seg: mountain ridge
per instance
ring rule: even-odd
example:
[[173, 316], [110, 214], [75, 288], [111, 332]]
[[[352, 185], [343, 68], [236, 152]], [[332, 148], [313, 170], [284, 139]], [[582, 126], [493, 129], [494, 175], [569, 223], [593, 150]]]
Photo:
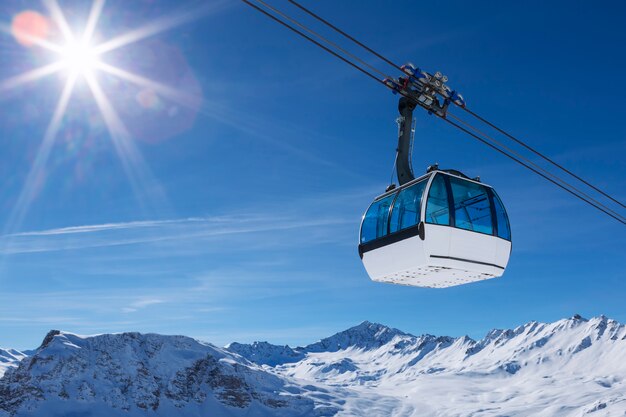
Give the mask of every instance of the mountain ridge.
[[[11, 353], [13, 360], [0, 381], [0, 417], [66, 415], [79, 409], [91, 416], [193, 416], [199, 413], [232, 416], [299, 416], [314, 417], [339, 415], [388, 416], [483, 415], [538, 416], [625, 415], [626, 407], [626, 331], [625, 325], [603, 315], [588, 320], [577, 315], [550, 323], [532, 321], [511, 329], [492, 329], [481, 339], [424, 334], [417, 336], [377, 323], [364, 322], [308, 345], [295, 348], [262, 342], [248, 344], [232, 343], [224, 348], [183, 336], [164, 336], [156, 334], [125, 333], [82, 336], [56, 330], [48, 332], [41, 344], [30, 356]], [[447, 398], [451, 391], [459, 401], [450, 403]]]
[[[234, 342], [224, 348], [244, 357], [252, 362], [274, 366], [280, 363], [279, 358], [300, 360], [305, 354], [324, 351], [334, 351], [349, 347], [370, 349], [388, 343], [396, 336], [402, 336], [416, 340], [436, 340], [449, 343], [460, 341], [473, 345], [471, 352], [476, 353], [491, 343], [499, 344], [528, 330], [542, 329], [549, 325], [563, 328], [582, 323], [597, 322], [602, 329], [606, 329], [609, 324], [616, 324], [623, 328], [623, 324], [604, 315], [597, 316], [591, 319], [586, 319], [577, 314], [573, 316], [550, 323], [539, 322], [534, 320], [511, 329], [503, 329], [495, 328], [487, 332], [482, 339], [476, 340], [466, 335], [458, 337], [444, 336], [437, 336], [425, 333], [418, 336], [378, 323], [364, 321], [359, 324], [316, 342], [303, 346], [292, 347], [288, 345], [276, 345], [266, 341], [256, 341], [250, 344]], [[282, 353], [268, 361], [264, 355], [274, 353], [278, 350]]]
[[50, 331], [34, 355], [22, 359], [17, 367], [10, 368], [0, 380], [0, 415], [18, 416], [24, 411], [40, 410], [47, 415], [65, 415], [75, 412], [77, 406], [86, 412], [90, 403], [106, 409], [105, 415], [131, 415], [148, 411], [187, 409], [205, 413], [221, 413], [237, 415], [233, 410], [243, 410], [253, 406], [260, 414], [289, 415], [295, 410], [313, 409], [313, 401], [298, 398], [287, 390], [282, 379], [269, 373], [221, 348], [183, 336], [165, 336], [132, 332], [91, 336], [86, 337], [59, 331]]
[[17, 367], [20, 361], [29, 355], [26, 353], [19, 351], [15, 349], [4, 349], [0, 348], [0, 377], [10, 368]]

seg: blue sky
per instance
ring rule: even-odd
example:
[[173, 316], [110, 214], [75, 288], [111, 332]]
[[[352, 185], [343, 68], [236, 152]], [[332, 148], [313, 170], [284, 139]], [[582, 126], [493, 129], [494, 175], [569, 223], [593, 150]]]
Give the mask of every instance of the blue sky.
[[[396, 96], [339, 61], [287, 31], [238, 1], [186, 2], [107, 0], [94, 39], [104, 41], [138, 28], [171, 27], [105, 54], [102, 61], [167, 86], [163, 93], [99, 72], [97, 80], [128, 131], [129, 144], [119, 152], [85, 80], [78, 80], [43, 168], [28, 180], [68, 75], [63, 72], [11, 89], [0, 80], [0, 222], [2, 226], [0, 276], [0, 347], [35, 348], [51, 328], [85, 334], [130, 331], [184, 334], [220, 344], [258, 340], [295, 344], [309, 343], [367, 319], [415, 333], [481, 336], [492, 327], [511, 327], [530, 320], [551, 321], [579, 313], [587, 317], [602, 314], [626, 322], [625, 227], [436, 119], [418, 112], [414, 166], [418, 173], [433, 162], [479, 176], [497, 189], [509, 212], [514, 240], [512, 257], [504, 278], [443, 290], [414, 288], [372, 283], [363, 269], [356, 248], [361, 214], [389, 182], [396, 142]], [[386, 8], [374, 0], [304, 3], [397, 62], [410, 61], [430, 71], [442, 70], [473, 110], [524, 138], [527, 142], [620, 199], [626, 201], [626, 126], [623, 121], [626, 91], [623, 17], [626, 6], [619, 2], [447, 2], [445, 6], [401, 0]], [[51, 61], [50, 52], [19, 44], [11, 34], [0, 31], [0, 79], [6, 80]], [[40, 2], [6, 1], [0, 7], [3, 28], [25, 9], [48, 13]], [[70, 26], [80, 32], [90, 8], [88, 2], [60, 1]], [[301, 17], [286, 1], [276, 0], [271, 3]]]

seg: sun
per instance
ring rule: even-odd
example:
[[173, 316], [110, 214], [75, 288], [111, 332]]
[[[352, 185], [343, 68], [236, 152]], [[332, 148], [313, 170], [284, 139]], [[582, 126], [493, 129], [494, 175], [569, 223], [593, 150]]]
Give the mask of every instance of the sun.
[[[201, 7], [183, 11], [151, 21], [141, 27], [106, 40], [94, 35], [106, 0], [92, 0], [90, 12], [84, 22], [84, 31], [77, 33], [69, 23], [57, 0], [41, 0], [47, 10], [47, 15], [31, 10], [21, 12], [15, 16], [10, 26], [0, 23], [0, 31], [12, 35], [20, 46], [50, 52], [51, 62], [0, 81], [0, 94], [61, 72], [67, 73], [61, 93], [33, 161], [25, 182], [7, 222], [5, 234], [18, 227], [35, 197], [58, 133], [63, 125], [63, 120], [75, 87], [80, 79], [84, 80], [99, 110], [112, 142], [131, 184], [139, 196], [146, 189], [156, 189], [154, 180], [128, 130], [108, 96], [112, 92], [107, 92], [100, 83], [98, 75], [104, 73], [121, 80], [126, 81], [185, 106], [198, 102], [198, 98], [189, 96], [173, 88], [114, 65], [104, 59], [106, 54], [196, 19], [218, 9], [217, 2], [207, 2]], [[100, 38], [99, 44], [93, 41]]]
[[94, 47], [84, 40], [71, 40], [59, 49], [60, 62], [65, 70], [74, 76], [80, 76], [87, 77], [91, 76], [101, 63], [100, 59], [100, 55]]

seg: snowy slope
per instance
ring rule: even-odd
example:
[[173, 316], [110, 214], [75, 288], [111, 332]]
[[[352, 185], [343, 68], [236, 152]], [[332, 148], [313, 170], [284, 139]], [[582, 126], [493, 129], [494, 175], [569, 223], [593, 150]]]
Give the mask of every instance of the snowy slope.
[[34, 355], [23, 360], [18, 367], [9, 369], [0, 381], [0, 416], [143, 416], [147, 415], [174, 416], [216, 415], [223, 416], [307, 416], [336, 414], [334, 409], [320, 414], [313, 409], [319, 405], [301, 395], [306, 390], [290, 385], [286, 379], [264, 371], [241, 357], [214, 346], [185, 337], [130, 333], [85, 337], [52, 330]]
[[5, 372], [9, 368], [17, 367], [20, 361], [27, 356], [25, 353], [18, 351], [14, 349], [0, 349], [0, 378]]
[[294, 349], [304, 354], [304, 359], [296, 362], [287, 361], [274, 367], [273, 372], [296, 380], [313, 381], [332, 387], [350, 388], [354, 393], [343, 405], [341, 415], [376, 415], [364, 412], [362, 398], [375, 392], [388, 400], [378, 415], [435, 416], [580, 416], [593, 412], [595, 416], [626, 416], [626, 330], [624, 325], [603, 316], [589, 320], [577, 316], [549, 324], [533, 322], [508, 330], [492, 330], [483, 340], [475, 341], [468, 337], [455, 338], [427, 335], [415, 336], [367, 322], [312, 345]]
[[587, 320], [576, 316], [552, 323], [531, 322], [511, 330], [493, 330], [478, 342], [468, 337], [453, 338], [428, 335], [415, 336], [378, 324], [366, 322], [304, 347], [279, 346], [264, 342], [249, 344], [234, 343], [223, 349], [185, 337], [130, 333], [87, 337], [58, 332], [49, 332], [40, 348], [8, 371], [0, 381], [0, 416], [195, 416], [199, 415], [216, 416], [494, 416], [626, 416], [626, 329], [624, 325], [603, 316]]

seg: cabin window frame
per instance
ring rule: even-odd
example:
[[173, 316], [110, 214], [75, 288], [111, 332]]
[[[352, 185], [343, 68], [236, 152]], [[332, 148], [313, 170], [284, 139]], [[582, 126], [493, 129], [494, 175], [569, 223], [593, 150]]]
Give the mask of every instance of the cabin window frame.
[[[404, 185], [391, 192], [382, 195], [375, 199], [368, 208], [363, 216], [359, 233], [359, 245], [367, 245], [373, 242], [379, 241], [390, 236], [399, 236], [408, 233], [405, 231], [416, 229], [423, 220], [423, 205], [422, 203], [426, 190], [429, 189], [430, 182], [429, 182], [433, 175], [429, 175], [417, 179], [409, 185]], [[409, 227], [392, 232], [391, 231], [391, 218], [396, 202], [401, 191], [412, 187], [425, 181], [425, 185], [420, 200], [419, 215], [419, 219], [417, 223]], [[383, 235], [364, 242], [363, 239], [363, 227], [367, 214], [373, 205], [393, 195], [393, 198], [388, 210], [387, 215], [386, 234]]]
[[[389, 228], [390, 216], [391, 210], [396, 199], [398, 191], [387, 194], [380, 197], [373, 201], [371, 205], [368, 208], [364, 215], [361, 223], [360, 234], [359, 238], [360, 244], [366, 244], [389, 236]], [[374, 204], [377, 204], [386, 199], [391, 198], [389, 206], [387, 210], [385, 230], [384, 234], [375, 237], [366, 241], [363, 241], [363, 227], [367, 218], [367, 215]], [[383, 217], [381, 216], [376, 216], [377, 221]], [[378, 228], [375, 229], [378, 230]], [[377, 233], [374, 234], [377, 235]]]
[[[491, 228], [490, 232], [486, 232], [473, 229], [474, 223], [470, 217], [467, 208], [465, 211], [467, 215], [468, 221], [472, 228], [470, 229], [458, 226], [456, 220], [456, 202], [454, 197], [454, 193], [452, 189], [452, 181], [448, 175], [447, 184], [449, 184], [449, 200], [450, 208], [454, 214], [454, 222], [450, 222], [458, 229], [490, 236], [498, 236], [494, 234], [495, 229], [494, 218], [494, 209], [493, 202], [490, 196], [489, 189], [490, 188], [482, 184], [464, 179], [459, 177], [454, 177], [457, 182], [456, 186], [463, 187], [469, 183], [481, 189], [485, 196], [489, 207], [490, 224]], [[475, 225], [479, 227], [479, 224]]]
[[[498, 194], [492, 189], [490, 189], [490, 196], [493, 202], [493, 210], [494, 232], [494, 236], [507, 241], [512, 242], [512, 234], [510, 222], [509, 218], [508, 213], [504, 204]], [[496, 201], [498, 201], [501, 208], [505, 223], [506, 230], [508, 231], [508, 238], [500, 236], [500, 224], [497, 217], [497, 212], [495, 204]]]
[[[454, 227], [454, 217], [453, 206], [451, 202], [451, 190], [449, 180], [449, 175], [440, 175], [442, 173], [438, 172], [432, 176], [432, 179], [428, 185], [428, 192], [426, 195], [426, 203], [424, 206], [423, 217], [422, 215], [421, 219], [424, 223], [429, 224], [440, 226]], [[448, 223], [435, 223], [427, 220], [428, 209], [428, 205], [430, 201], [430, 193], [433, 186], [438, 176], [440, 176], [444, 182], [444, 186], [448, 208]]]
[[[422, 202], [424, 199], [425, 190], [429, 189], [429, 182], [430, 178], [428, 177], [421, 180], [416, 181], [406, 186], [401, 187], [396, 191], [394, 199], [392, 204], [389, 210], [389, 216], [387, 224], [387, 236], [394, 234], [419, 226], [419, 223], [422, 222]], [[392, 233], [391, 228], [392, 217], [399, 197], [402, 192], [414, 187], [420, 184], [424, 184], [419, 199], [419, 205], [417, 213], [417, 222], [410, 226], [403, 228], [399, 228]]]
[[[512, 243], [512, 236], [509, 217], [505, 207], [502, 201], [492, 187], [479, 182], [452, 175], [445, 172], [437, 172], [432, 178], [432, 180], [427, 188], [428, 190], [423, 212], [422, 219], [426, 224], [438, 226], [451, 227], [460, 230], [496, 237]], [[451, 176], [463, 182], [476, 184], [484, 188], [489, 200], [489, 204], [491, 219], [492, 233], [487, 233], [463, 228], [456, 226], [456, 217], [454, 196], [452, 191]], [[437, 175], [441, 175], [444, 179], [448, 200], [449, 224], [433, 223], [428, 221], [426, 218], [428, 199], [432, 185], [436, 179]], [[497, 214], [495, 204], [495, 198], [499, 199], [509, 232], [509, 239], [499, 236]]]
[[[377, 249], [418, 235], [420, 223], [424, 223], [435, 226], [452, 227], [467, 232], [477, 233], [498, 238], [508, 242], [512, 244], [512, 233], [508, 213], [502, 201], [492, 187], [474, 180], [463, 178], [440, 170], [423, 176], [413, 181], [408, 185], [403, 185], [397, 189], [379, 196], [371, 203], [373, 204], [387, 197], [394, 196], [387, 214], [387, 233], [383, 236], [375, 238], [366, 242], [362, 242], [363, 224], [371, 205], [363, 216], [359, 233], [359, 254], [361, 258], [365, 252]], [[492, 234], [456, 227], [456, 220], [451, 182], [450, 177], [457, 178], [462, 181], [483, 186], [488, 196], [492, 223]], [[420, 221], [415, 225], [391, 233], [391, 216], [399, 194], [404, 189], [411, 187], [421, 181], [426, 181], [420, 202]], [[438, 175], [442, 176], [445, 186], [448, 203], [449, 220], [447, 224], [432, 223], [427, 221], [426, 216], [429, 195], [432, 186]], [[500, 203], [509, 232], [509, 239], [498, 236], [498, 223], [495, 205], [496, 198]]]

